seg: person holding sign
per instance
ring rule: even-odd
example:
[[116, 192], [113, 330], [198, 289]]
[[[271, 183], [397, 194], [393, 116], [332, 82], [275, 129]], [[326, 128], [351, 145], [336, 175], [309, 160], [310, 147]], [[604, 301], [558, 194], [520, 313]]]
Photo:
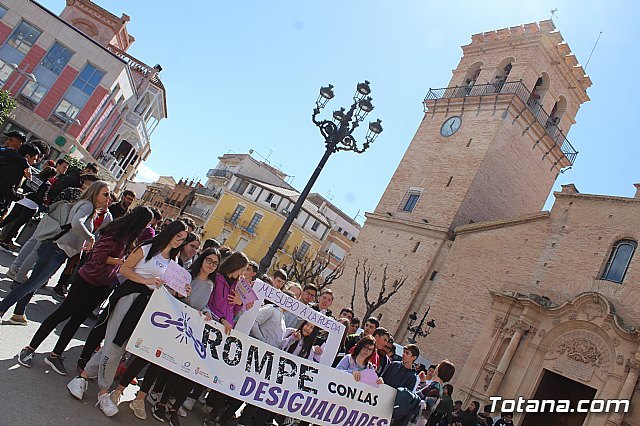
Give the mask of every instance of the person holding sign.
[[[242, 301], [239, 294], [235, 291], [238, 280], [243, 274], [250, 261], [245, 254], [241, 252], [234, 252], [222, 262], [216, 275], [215, 286], [207, 305], [213, 314], [218, 317], [225, 328], [225, 333], [229, 335], [235, 324], [235, 317], [242, 309]], [[253, 304], [246, 306], [247, 310], [251, 308]]]
[[120, 272], [127, 280], [115, 290], [110, 299], [109, 305], [112, 309], [109, 313], [103, 348], [90, 359], [81, 375], [73, 379], [67, 386], [71, 394], [81, 400], [87, 387], [89, 377], [98, 377], [98, 404], [105, 415], [111, 417], [118, 412], [117, 404], [122, 393], [117, 390], [109, 393], [121, 357], [126, 350], [126, 344], [143, 312], [153, 291], [163, 286], [162, 276], [170, 261], [176, 257], [187, 235], [187, 226], [181, 221], [174, 221], [155, 237], [135, 249], [121, 267]]
[[311, 360], [313, 360], [315, 352], [312, 349], [318, 335], [320, 328], [308, 321], [304, 321], [297, 329], [290, 329], [285, 333], [285, 337], [281, 344], [281, 348], [291, 354], [294, 355]]
[[362, 381], [371, 385], [382, 384], [383, 380], [380, 378], [376, 378], [372, 383], [368, 381], [369, 375], [365, 374], [363, 378], [363, 371], [370, 370], [374, 374], [371, 377], [375, 376], [375, 366], [370, 362], [375, 350], [375, 339], [371, 336], [364, 336], [356, 345], [352, 353], [346, 356], [340, 361], [336, 367], [336, 369], [344, 371], [348, 373], [352, 373], [356, 382]]
[[61, 356], [82, 323], [88, 318], [89, 314], [107, 298], [112, 285], [117, 280], [116, 273], [119, 267], [123, 264], [125, 255], [129, 252], [135, 241], [151, 220], [152, 214], [148, 208], [139, 205], [129, 214], [113, 221], [104, 226], [100, 231], [101, 235], [90, 254], [87, 262], [79, 269], [69, 293], [57, 310], [47, 317], [42, 323], [29, 344], [19, 354], [18, 361], [22, 366], [30, 367], [34, 352], [46, 337], [50, 335], [57, 325], [69, 319], [62, 331], [55, 347], [45, 361], [53, 370], [62, 375], [67, 375]]

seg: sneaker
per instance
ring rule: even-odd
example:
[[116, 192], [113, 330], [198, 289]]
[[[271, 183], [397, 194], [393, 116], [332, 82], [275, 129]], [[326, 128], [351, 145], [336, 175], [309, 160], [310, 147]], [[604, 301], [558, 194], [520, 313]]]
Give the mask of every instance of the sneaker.
[[29, 368], [31, 367], [33, 358], [34, 356], [34, 350], [30, 348], [26, 347], [22, 349], [18, 356], [18, 362], [23, 366]]
[[109, 395], [112, 401], [116, 406], [118, 405], [122, 396], [122, 392], [118, 390], [112, 390]]
[[202, 412], [207, 415], [211, 413], [212, 409], [213, 408], [209, 406], [205, 404], [205, 405], [202, 406]]
[[196, 401], [195, 400], [195, 399], [188, 397], [185, 401], [181, 408], [183, 408], [187, 410], [192, 411]]
[[79, 376], [78, 376], [68, 383], [67, 387], [71, 394], [79, 400], [82, 400], [84, 392], [86, 391], [88, 385], [87, 380]]
[[170, 410], [168, 414], [169, 424], [171, 426], [180, 426], [180, 422], [178, 412], [175, 410]]
[[152, 391], [150, 391], [147, 395], [146, 399], [153, 405], [154, 405], [159, 402], [161, 396], [159, 393]]
[[58, 285], [57, 285], [51, 290], [58, 296], [62, 298], [65, 298], [67, 294], [67, 293], [63, 287]]
[[110, 397], [110, 394], [106, 393], [98, 397], [98, 401], [95, 406], [99, 406], [102, 411], [107, 417], [111, 417], [118, 413], [118, 407], [115, 405]]
[[44, 363], [51, 367], [55, 372], [63, 376], [67, 375], [63, 362], [64, 357], [60, 356], [55, 357], [50, 354], [44, 359]]
[[14, 315], [16, 314], [12, 315], [8, 321], [8, 323], [15, 325], [27, 326], [28, 325], [28, 321], [26, 317], [26, 315]]
[[145, 404], [144, 400], [140, 400], [134, 399], [129, 404], [129, 406], [133, 412], [136, 417], [143, 420], [146, 420], [147, 416]]
[[164, 422], [167, 417], [167, 411], [165, 406], [159, 403], [155, 404], [151, 411], [154, 418], [160, 422]]
[[0, 246], [11, 252], [18, 252], [20, 251], [20, 247], [14, 244], [13, 242], [9, 241], [10, 242], [6, 242], [0, 243]]
[[177, 414], [181, 417], [187, 417], [187, 413], [185, 409], [182, 407], [181, 407], [177, 410]]
[[220, 426], [218, 422], [215, 420], [208, 417], [204, 419], [204, 426]]
[[14, 281], [16, 280], [17, 276], [17, 271], [12, 271], [14, 270], [9, 269], [5, 274], [6, 277]]

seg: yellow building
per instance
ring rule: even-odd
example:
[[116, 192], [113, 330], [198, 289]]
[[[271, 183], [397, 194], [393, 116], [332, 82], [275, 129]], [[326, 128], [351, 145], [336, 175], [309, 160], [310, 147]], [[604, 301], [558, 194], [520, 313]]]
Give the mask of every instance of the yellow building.
[[[236, 251], [243, 251], [249, 258], [258, 262], [267, 252], [299, 195], [297, 191], [273, 185], [238, 174], [231, 179], [228, 187], [221, 193], [204, 227], [204, 238], [213, 238]], [[330, 224], [327, 218], [318, 211], [318, 207], [305, 200], [303, 208], [292, 225], [274, 259], [272, 266], [290, 264], [294, 258], [300, 260], [319, 252], [330, 230]]]

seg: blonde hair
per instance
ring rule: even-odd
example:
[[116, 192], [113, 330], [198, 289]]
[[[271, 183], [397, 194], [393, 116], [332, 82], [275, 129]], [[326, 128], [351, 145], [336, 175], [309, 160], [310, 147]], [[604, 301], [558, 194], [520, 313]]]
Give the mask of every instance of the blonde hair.
[[100, 192], [104, 187], [109, 188], [109, 184], [105, 181], [99, 180], [92, 183], [83, 193], [77, 201], [78, 202], [84, 200], [90, 200], [95, 209], [96, 205], [96, 200]]

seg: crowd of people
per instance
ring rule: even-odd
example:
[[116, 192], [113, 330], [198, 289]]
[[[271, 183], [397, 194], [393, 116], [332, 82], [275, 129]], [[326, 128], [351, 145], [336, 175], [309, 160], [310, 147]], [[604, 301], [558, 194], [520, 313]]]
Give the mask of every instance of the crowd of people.
[[[142, 206], [131, 208], [136, 194], [125, 190], [118, 201], [106, 182], [98, 179], [96, 166], [90, 163], [82, 170], [70, 170], [66, 159], [43, 166], [38, 184], [30, 188], [20, 184], [23, 179], [32, 180], [32, 166], [42, 159], [44, 149], [26, 141], [20, 132], [8, 132], [5, 146], [0, 148], [0, 215], [4, 217], [0, 242], [3, 248], [16, 252], [18, 247], [13, 241], [19, 230], [38, 212], [47, 212], [32, 236], [23, 245], [6, 275], [14, 281], [11, 291], [0, 300], [0, 319], [13, 307], [9, 324], [28, 325], [27, 309], [33, 294], [46, 285], [55, 273], [66, 264], [54, 291], [63, 301], [49, 314], [16, 358], [23, 367], [31, 367], [36, 351], [59, 324], [66, 322], [54, 347], [42, 360], [55, 372], [64, 376], [68, 374], [64, 353], [80, 326], [91, 316], [97, 317], [76, 365], [78, 373], [66, 386], [76, 399], [82, 400], [93, 379], [97, 384], [97, 405], [107, 417], [116, 416], [124, 389], [143, 378], [136, 396], [128, 405], [136, 417], [143, 420], [148, 417], [147, 402], [151, 404], [150, 413], [157, 420], [176, 426], [198, 400], [203, 404], [205, 426], [225, 425], [229, 423], [246, 425], [293, 424], [293, 420], [249, 404], [236, 416], [244, 402], [212, 390], [141, 358], [126, 354], [126, 345], [153, 292], [164, 287], [163, 275], [172, 260], [188, 270], [192, 278], [185, 297], [169, 289], [172, 295], [201, 313], [207, 321], [218, 321], [229, 334], [241, 314], [252, 306], [244, 305], [236, 287], [240, 278], [253, 284], [259, 276], [258, 264], [241, 252], [236, 252], [212, 239], [202, 242], [191, 219], [163, 220], [161, 213], [155, 209]], [[377, 381], [397, 389], [392, 425], [415, 423], [427, 425], [500, 426], [511, 424], [510, 413], [504, 413], [495, 422], [487, 408], [479, 412], [480, 404], [474, 400], [463, 410], [461, 401], [453, 401], [453, 386], [449, 384], [455, 372], [455, 366], [448, 360], [429, 366], [416, 363], [421, 353], [417, 345], [410, 344], [397, 351], [391, 333], [374, 317], [364, 319], [363, 325], [351, 309], [344, 307], [334, 318], [346, 327], [332, 366], [360, 381], [365, 373], [376, 373]], [[317, 362], [324, 353], [327, 332], [266, 300], [258, 309], [250, 336], [296, 356]], [[280, 269], [259, 277], [279, 290], [327, 316], [333, 317], [333, 290], [308, 283], [303, 285], [289, 280], [286, 271]], [[67, 219], [54, 221], [57, 213]]]

